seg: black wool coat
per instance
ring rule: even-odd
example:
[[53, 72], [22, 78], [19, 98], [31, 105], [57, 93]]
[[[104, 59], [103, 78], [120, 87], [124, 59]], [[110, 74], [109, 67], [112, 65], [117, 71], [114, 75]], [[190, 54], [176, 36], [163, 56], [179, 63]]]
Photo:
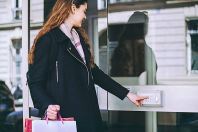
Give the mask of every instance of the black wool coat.
[[37, 41], [34, 54], [34, 64], [29, 65], [29, 69], [27, 73], [27, 78], [28, 84], [33, 102], [35, 107], [39, 110], [40, 116], [43, 116], [45, 111], [49, 105], [54, 104], [60, 105], [60, 114], [64, 117], [74, 117], [77, 123], [77, 128], [78, 132], [102, 132], [101, 127], [102, 121], [99, 108], [95, 89], [94, 84], [98, 85], [121, 99], [124, 99], [129, 91], [114, 81], [107, 75], [95, 65], [92, 69], [89, 65], [90, 61], [90, 53], [88, 45], [84, 41], [80, 33], [79, 32], [80, 39], [85, 56], [86, 64], [82, 60], [78, 52], [73, 45], [68, 37], [57, 27], [48, 32]]

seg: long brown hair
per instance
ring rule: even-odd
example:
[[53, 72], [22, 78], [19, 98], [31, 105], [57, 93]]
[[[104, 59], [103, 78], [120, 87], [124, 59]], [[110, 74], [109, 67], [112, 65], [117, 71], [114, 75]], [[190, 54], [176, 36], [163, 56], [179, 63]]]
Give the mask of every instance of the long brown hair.
[[[79, 8], [81, 4], [82, 5], [88, 2], [86, 1], [88, 0], [57, 0], [52, 10], [49, 15], [48, 19], [47, 20], [35, 38], [32, 46], [28, 55], [28, 62], [29, 64], [33, 64], [34, 60], [34, 56], [35, 46], [37, 42], [41, 37], [52, 29], [61, 25], [69, 15], [71, 11], [71, 7], [73, 3], [77, 8]], [[91, 63], [93, 63], [93, 56], [91, 43], [89, 41], [88, 36], [83, 28], [77, 28], [77, 29], [81, 34], [83, 38], [84, 39], [86, 44], [88, 44], [91, 50], [92, 57], [91, 58]]]

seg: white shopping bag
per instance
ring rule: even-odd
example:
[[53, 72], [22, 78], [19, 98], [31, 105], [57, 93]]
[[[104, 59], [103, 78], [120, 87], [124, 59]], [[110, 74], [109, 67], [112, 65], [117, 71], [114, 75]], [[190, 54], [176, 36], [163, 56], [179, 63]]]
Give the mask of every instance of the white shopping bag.
[[48, 121], [48, 122], [44, 120], [36, 120], [32, 122], [32, 132], [77, 132], [76, 127], [76, 122], [74, 121]]
[[40, 120], [26, 119], [25, 122], [25, 132], [77, 132], [76, 123], [76, 121], [72, 120], [70, 119], [72, 118], [62, 118], [63, 120], [52, 121], [50, 120]]

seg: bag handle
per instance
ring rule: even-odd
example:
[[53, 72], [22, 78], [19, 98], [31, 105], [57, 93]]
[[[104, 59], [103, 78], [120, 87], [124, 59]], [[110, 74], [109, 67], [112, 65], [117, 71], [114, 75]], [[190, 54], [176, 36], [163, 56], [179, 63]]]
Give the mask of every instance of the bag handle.
[[[64, 125], [63, 119], [59, 111], [57, 114], [57, 119], [55, 120], [61, 121]], [[43, 119], [47, 121], [47, 125], [48, 124], [49, 118], [47, 117], [47, 113], [46, 111]]]

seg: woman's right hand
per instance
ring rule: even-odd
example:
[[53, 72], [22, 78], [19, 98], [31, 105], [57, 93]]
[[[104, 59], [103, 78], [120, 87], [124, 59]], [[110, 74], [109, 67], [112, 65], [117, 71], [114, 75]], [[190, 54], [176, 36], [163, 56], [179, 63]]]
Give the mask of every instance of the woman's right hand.
[[58, 105], [49, 105], [47, 109], [47, 113], [45, 114], [47, 114], [47, 118], [51, 120], [56, 120], [57, 119], [57, 115], [60, 110], [60, 106]]

